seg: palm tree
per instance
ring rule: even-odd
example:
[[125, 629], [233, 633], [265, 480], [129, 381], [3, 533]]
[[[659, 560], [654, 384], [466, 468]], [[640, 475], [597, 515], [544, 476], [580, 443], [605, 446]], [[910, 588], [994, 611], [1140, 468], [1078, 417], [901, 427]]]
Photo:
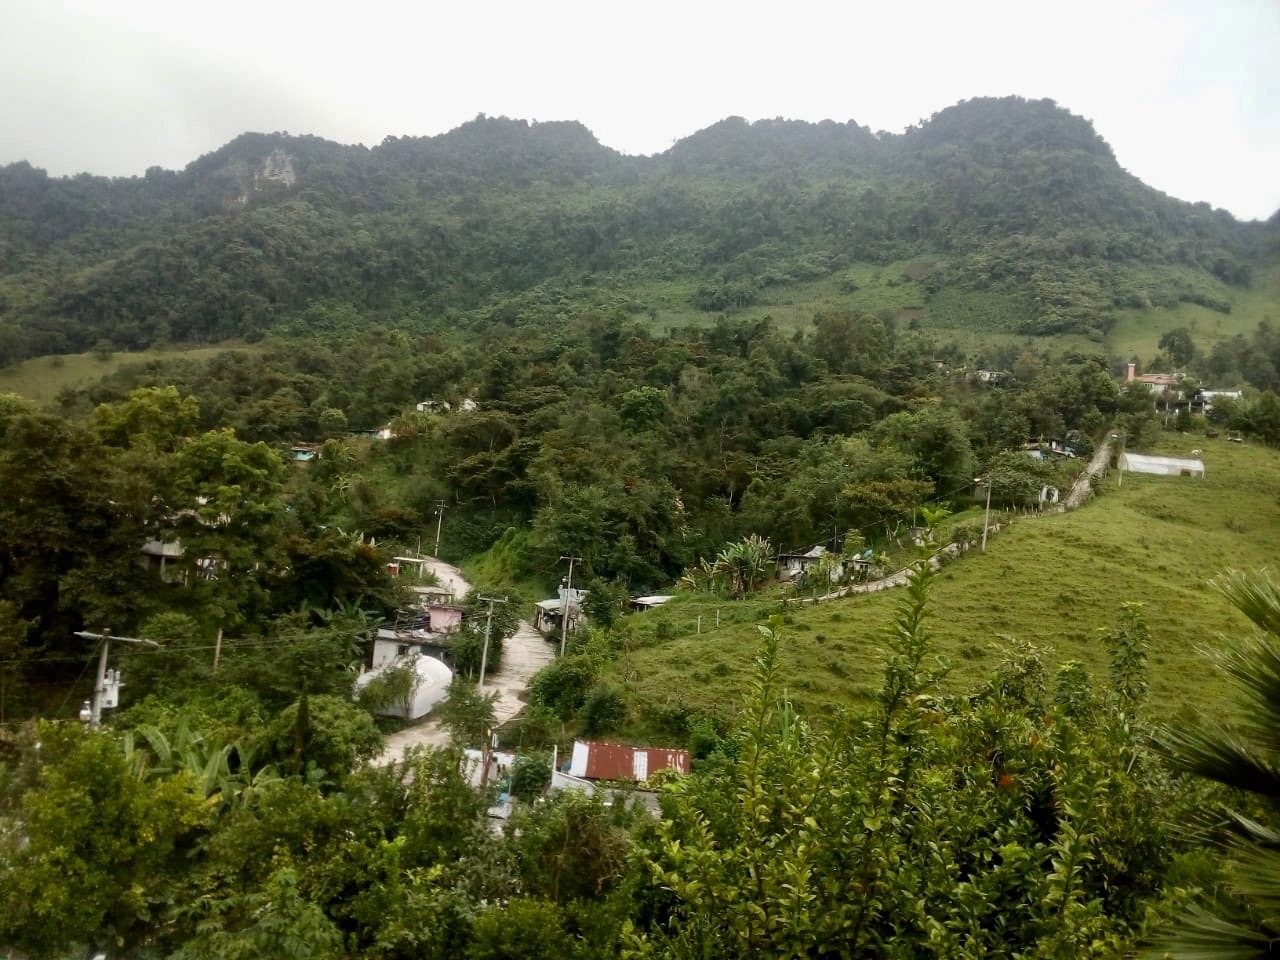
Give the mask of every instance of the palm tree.
[[1229, 897], [1215, 904], [1213, 910], [1194, 905], [1159, 946], [1177, 960], [1238, 960], [1280, 956], [1280, 585], [1265, 571], [1253, 574], [1230, 570], [1214, 584], [1259, 630], [1253, 637], [1225, 641], [1214, 658], [1245, 697], [1245, 718], [1232, 726], [1204, 717], [1197, 728], [1169, 731], [1163, 742], [1172, 759], [1187, 771], [1253, 795], [1266, 816], [1259, 818], [1228, 810], [1230, 830], [1225, 846], [1225, 875]]

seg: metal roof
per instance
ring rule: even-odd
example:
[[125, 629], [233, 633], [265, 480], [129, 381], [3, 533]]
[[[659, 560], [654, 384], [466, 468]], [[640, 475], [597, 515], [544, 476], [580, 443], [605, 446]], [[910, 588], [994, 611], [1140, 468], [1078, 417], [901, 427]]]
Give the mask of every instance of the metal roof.
[[652, 595], [632, 598], [631, 603], [643, 606], [656, 606], [667, 602], [673, 598], [673, 595]]
[[[690, 756], [687, 750], [625, 746], [618, 744], [578, 741], [574, 744], [572, 773], [589, 779], [600, 780], [647, 780], [649, 775], [663, 769], [672, 769], [682, 774], [688, 774], [690, 767]], [[581, 756], [585, 752], [585, 764], [581, 763]]]

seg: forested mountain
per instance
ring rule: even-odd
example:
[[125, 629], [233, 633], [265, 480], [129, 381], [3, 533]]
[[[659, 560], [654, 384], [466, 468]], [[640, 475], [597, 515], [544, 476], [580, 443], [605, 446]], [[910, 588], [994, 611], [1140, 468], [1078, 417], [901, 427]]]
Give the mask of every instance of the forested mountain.
[[[161, 342], [214, 342], [284, 329], [305, 332], [359, 329], [375, 321], [425, 332], [556, 314], [562, 301], [594, 306], [648, 283], [684, 282], [695, 307], [715, 313], [750, 305], [766, 288], [840, 275], [852, 265], [914, 260], [926, 302], [956, 290], [996, 291], [1011, 296], [1013, 330], [1026, 333], [1103, 332], [1114, 308], [1191, 301], [1227, 310], [1223, 289], [1250, 284], [1255, 267], [1276, 259], [1278, 224], [1239, 223], [1227, 213], [1166, 197], [1122, 170], [1091, 124], [1050, 102], [1005, 98], [962, 101], [901, 134], [874, 133], [853, 123], [723, 120], [653, 157], [626, 157], [604, 147], [579, 123], [534, 123], [481, 116], [440, 137], [389, 137], [373, 149], [284, 134], [246, 134], [176, 173], [152, 168], [142, 178], [51, 177], [23, 162], [0, 168], [0, 366], [34, 355], [81, 350], [102, 343], [129, 350]], [[1182, 267], [1177, 273], [1141, 274], [1146, 267]], [[635, 311], [652, 307], [630, 296]]]
[[[35, 400], [0, 389], [0, 950], [32, 956], [401, 958], [984, 957], [1118, 959], [1167, 937], [1178, 957], [1205, 957], [1213, 937], [1264, 949], [1275, 942], [1274, 848], [1279, 598], [1269, 575], [1229, 574], [1216, 605], [1201, 583], [1219, 565], [1266, 563], [1280, 518], [1280, 424], [1280, 336], [1270, 318], [1280, 286], [1280, 217], [1256, 224], [1160, 195], [1123, 171], [1090, 124], [1045, 100], [963, 102], [896, 136], [849, 124], [724, 120], [649, 158], [604, 149], [582, 125], [480, 118], [437, 138], [391, 138], [371, 149], [282, 134], [246, 134], [185, 168], [131, 179], [51, 178], [23, 163], [0, 169], [0, 362], [93, 347], [91, 357], [42, 357], [4, 372], [40, 378], [82, 362], [99, 376]], [[459, 631], [443, 639], [458, 678], [437, 712], [452, 742], [380, 767], [389, 708], [414, 694], [407, 662], [356, 692], [378, 626], [413, 604], [399, 562], [427, 550], [462, 564], [473, 585]], [[460, 764], [462, 748], [494, 744], [496, 705], [467, 678], [502, 663], [502, 641], [561, 580], [565, 559], [586, 618], [528, 685], [524, 710], [495, 734], [519, 756], [478, 792]], [[623, 796], [541, 795], [577, 738], [638, 740], [692, 754], [688, 776], [647, 768], [660, 818]], [[1243, 736], [1215, 725], [1158, 732], [1157, 721], [1215, 695], [1196, 649], [1237, 611], [1272, 638], [1224, 645], [1224, 665], [1255, 696]], [[1125, 383], [1120, 331], [1147, 309], [1161, 324], [1157, 367], [1185, 375], [1178, 392]], [[1203, 455], [1208, 478], [1082, 474], [1120, 450]], [[78, 704], [106, 693], [108, 661], [126, 676], [121, 702], [81, 730]], [[107, 372], [112, 349], [246, 339], [188, 356], [157, 350]], [[1023, 521], [1074, 485], [1099, 495], [1082, 509]], [[487, 812], [499, 789], [517, 800], [499, 841]], [[1248, 392], [1191, 407], [1200, 384]], [[628, 598], [661, 592], [671, 603], [633, 616]], [[780, 583], [800, 555], [818, 563]]]

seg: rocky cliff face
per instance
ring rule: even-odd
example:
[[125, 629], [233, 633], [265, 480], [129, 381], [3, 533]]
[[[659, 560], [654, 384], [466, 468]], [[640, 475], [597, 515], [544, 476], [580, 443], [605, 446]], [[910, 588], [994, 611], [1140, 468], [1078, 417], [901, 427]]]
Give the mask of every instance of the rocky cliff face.
[[224, 168], [227, 176], [236, 186], [235, 203], [241, 206], [247, 205], [252, 195], [266, 188], [266, 184], [275, 183], [291, 189], [298, 180], [294, 164], [294, 158], [278, 145], [262, 160], [256, 163], [243, 159], [235, 159]]

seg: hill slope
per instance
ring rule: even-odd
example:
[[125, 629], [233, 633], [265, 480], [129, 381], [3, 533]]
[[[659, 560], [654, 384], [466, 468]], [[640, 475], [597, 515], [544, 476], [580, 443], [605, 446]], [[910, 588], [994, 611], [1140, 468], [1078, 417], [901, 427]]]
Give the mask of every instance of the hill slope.
[[[1050, 102], [1010, 98], [963, 101], [900, 135], [876, 134], [854, 124], [724, 120], [652, 157], [625, 157], [600, 145], [580, 123], [532, 123], [483, 116], [439, 137], [389, 139], [370, 149], [281, 134], [246, 134], [176, 173], [153, 169], [139, 179], [51, 178], [23, 163], [0, 168], [0, 365], [39, 354], [84, 350], [104, 339], [119, 349], [141, 349], [163, 341], [209, 342], [285, 329], [301, 332], [359, 328], [377, 321], [426, 331], [555, 315], [566, 303], [622, 302], [641, 312], [674, 295], [684, 309], [719, 313], [778, 299], [777, 292], [820, 281], [845, 292], [865, 281], [862, 267], [897, 265], [888, 279], [910, 285], [908, 304], [936, 326], [966, 328], [978, 322], [1007, 333], [1103, 336], [1119, 310], [1192, 302], [1222, 313], [1276, 255], [1277, 224], [1238, 223], [1227, 213], [1170, 199], [1123, 171], [1091, 124]], [[882, 289], [859, 305], [897, 311], [901, 299]]]
[[[1198, 438], [1208, 468], [1204, 480], [1128, 475], [1118, 490], [1111, 479], [1100, 496], [1073, 513], [1017, 522], [991, 540], [986, 552], [971, 551], [945, 567], [933, 591], [930, 627], [937, 652], [951, 659], [953, 688], [970, 689], [988, 675], [1008, 637], [1036, 644], [1051, 667], [1068, 659], [1081, 659], [1094, 675], [1105, 675], [1108, 654], [1101, 633], [1118, 625], [1121, 603], [1140, 601], [1152, 633], [1151, 670], [1154, 703], [1168, 714], [1218, 704], [1227, 687], [1212, 671], [1199, 645], [1213, 645], [1218, 632], [1239, 633], [1249, 625], [1207, 582], [1228, 567], [1256, 568], [1274, 561], [1273, 533], [1280, 525], [1280, 453], [1262, 448]], [[659, 611], [630, 619], [633, 647], [619, 663], [645, 724], [662, 727], [693, 713], [732, 714], [750, 671], [757, 638], [754, 625], [778, 610], [776, 600], [752, 602], [704, 601], [683, 595]], [[881, 640], [892, 619], [900, 591], [887, 591], [787, 611], [786, 686], [801, 709], [823, 712], [873, 696], [881, 675]], [[1169, 438], [1161, 450], [1186, 456], [1185, 444]]]

